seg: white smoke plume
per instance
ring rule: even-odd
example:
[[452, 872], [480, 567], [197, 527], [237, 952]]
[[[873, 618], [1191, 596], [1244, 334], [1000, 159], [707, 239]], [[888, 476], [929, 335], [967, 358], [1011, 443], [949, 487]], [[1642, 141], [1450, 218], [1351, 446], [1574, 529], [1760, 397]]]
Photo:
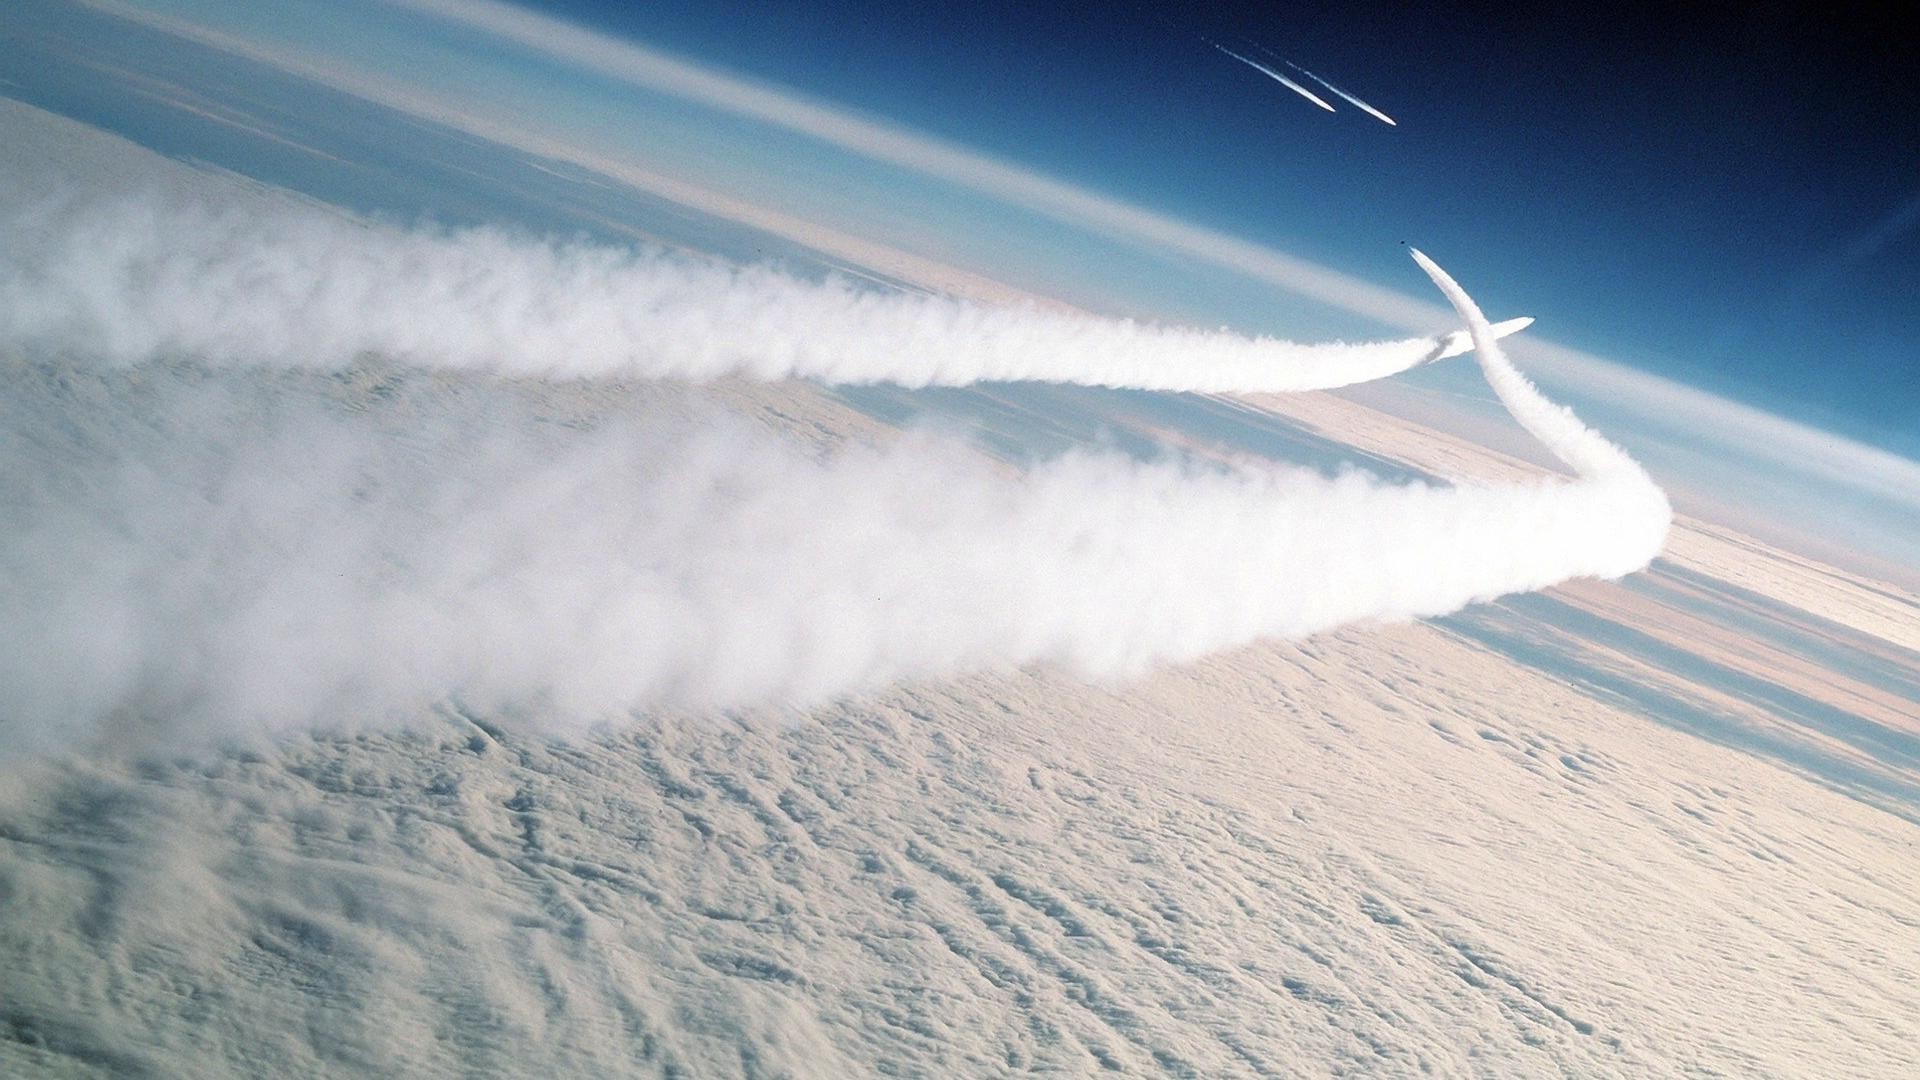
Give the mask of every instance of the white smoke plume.
[[1512, 416], [1539, 441], [1584, 478], [1594, 480], [1618, 477], [1639, 483], [1650, 496], [1658, 495], [1663, 507], [1666, 499], [1642, 468], [1625, 451], [1585, 425], [1568, 409], [1548, 400], [1514, 368], [1498, 344], [1494, 331], [1477, 305], [1456, 281], [1419, 249], [1410, 249], [1411, 255], [1442, 292], [1468, 326], [1484, 376]]
[[684, 390], [580, 381], [591, 375], [710, 377], [727, 372], [918, 383], [1032, 376], [1109, 384], [1254, 389], [1321, 384], [1345, 364], [1393, 366], [1355, 346], [1332, 358], [1299, 347], [1026, 310], [1000, 311], [920, 297], [887, 297], [681, 260], [534, 243], [489, 232], [451, 233], [366, 226], [313, 211], [275, 220], [148, 200], [119, 211], [14, 221], [0, 260], [0, 340], [19, 353], [0, 366], [0, 751], [408, 721], [445, 705], [554, 725], [617, 718], [637, 710], [815, 702], [900, 680], [1040, 663], [1113, 678], [1265, 637], [1296, 637], [1358, 620], [1423, 616], [1577, 576], [1627, 574], [1656, 554], [1668, 520], [1665, 499], [1631, 460], [1531, 389], [1504, 361], [1479, 310], [1422, 257], [1467, 322], [1489, 377], [1515, 415], [1581, 473], [1577, 481], [1444, 487], [1252, 465], [1224, 469], [1082, 451], [1013, 472], [957, 442], [922, 435], [817, 454], [714, 409], [689, 415]]
[[[203, 363], [337, 369], [371, 353], [403, 362], [512, 375], [704, 380], [730, 375], [951, 386], [990, 380], [1035, 380], [1138, 389], [1237, 392], [1309, 390], [1366, 382], [1469, 349], [1465, 334], [1361, 344], [1308, 344], [1123, 320], [1033, 306], [992, 306], [939, 296], [862, 289], [841, 280], [807, 281], [766, 268], [737, 268], [683, 256], [580, 243], [554, 243], [486, 229], [451, 231], [367, 223], [309, 207], [241, 200], [216, 206], [188, 198], [126, 197], [22, 200], [0, 213], [0, 342], [30, 354], [118, 364], [187, 357]], [[1509, 334], [1532, 321], [1518, 318], [1498, 328]]]
[[89, 375], [33, 367], [8, 372], [7, 440], [0, 463], [0, 679], [10, 706], [0, 721], [0, 747], [56, 746], [161, 720], [167, 731], [221, 733], [405, 720], [451, 699], [483, 714], [600, 720], [638, 709], [813, 702], [902, 679], [1050, 662], [1093, 677], [1120, 677], [1264, 637], [1296, 637], [1358, 620], [1429, 615], [1580, 574], [1625, 574], [1650, 558], [1649, 529], [1618, 530], [1622, 516], [1647, 512], [1643, 486], [1606, 480], [1447, 488], [1266, 467], [1225, 470], [1081, 452], [1013, 473], [950, 441], [924, 437], [818, 457], [724, 414], [682, 418], [657, 408], [611, 409], [595, 423], [557, 423], [540, 385], [401, 377], [384, 399], [338, 394], [318, 377], [219, 376], [153, 369]]

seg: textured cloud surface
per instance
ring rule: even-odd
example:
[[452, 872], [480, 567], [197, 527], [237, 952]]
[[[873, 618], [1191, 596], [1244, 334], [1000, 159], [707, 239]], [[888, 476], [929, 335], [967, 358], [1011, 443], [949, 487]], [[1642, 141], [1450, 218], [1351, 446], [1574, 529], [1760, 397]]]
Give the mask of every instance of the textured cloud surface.
[[[90, 761], [0, 786], [0, 961], [9, 975], [0, 1073], [164, 1076], [546, 1074], [824, 1077], [1035, 1072], [1234, 1077], [1322, 1072], [1612, 1076], [1901, 1074], [1919, 1035], [1916, 828], [1768, 762], [1649, 721], [1629, 697], [1585, 694], [1572, 672], [1530, 670], [1435, 622], [1251, 648], [1110, 690], [1022, 672], [892, 689], [811, 713], [804, 723], [641, 721], [591, 739], [553, 741], [450, 712], [423, 734], [292, 740], [278, 752], [126, 766]], [[1498, 605], [1514, 641], [1586, 652], [1594, 670], [1692, 702], [1726, 701], [1713, 686], [1645, 669], [1605, 646]], [[1775, 568], [1749, 545], [1726, 546], [1754, 574]]]

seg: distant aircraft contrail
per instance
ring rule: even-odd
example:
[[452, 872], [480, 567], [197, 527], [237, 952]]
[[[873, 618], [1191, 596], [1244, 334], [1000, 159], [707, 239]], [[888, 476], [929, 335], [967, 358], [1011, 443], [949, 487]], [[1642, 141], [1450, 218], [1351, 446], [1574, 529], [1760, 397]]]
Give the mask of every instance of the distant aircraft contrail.
[[1213, 42], [1209, 42], [1213, 47], [1231, 57], [1267, 75], [1322, 108], [1330, 112], [1336, 111], [1334, 106], [1296, 82], [1269, 67]]
[[1285, 61], [1288, 65], [1307, 77], [1317, 82], [1330, 91], [1383, 122], [1392, 126], [1398, 126], [1396, 121], [1371, 105], [1292, 61]]

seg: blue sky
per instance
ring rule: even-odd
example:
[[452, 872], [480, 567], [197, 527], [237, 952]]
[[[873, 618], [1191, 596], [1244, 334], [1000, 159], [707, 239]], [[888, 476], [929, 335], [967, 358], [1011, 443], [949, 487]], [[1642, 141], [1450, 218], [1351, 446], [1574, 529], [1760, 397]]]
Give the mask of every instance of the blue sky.
[[[740, 258], [808, 261], [812, 223], [1094, 308], [1311, 339], [1441, 327], [1449, 321], [1399, 246], [1407, 238], [1438, 255], [1498, 314], [1540, 315], [1540, 335], [1912, 455], [1916, 392], [1901, 352], [1917, 318], [1909, 296], [1878, 294], [1915, 275], [1912, 228], [1875, 228], [1875, 195], [1840, 201], [1835, 192], [1892, 190], [1908, 178], [1875, 154], [1834, 155], [1829, 195], [1796, 199], [1787, 181], [1822, 155], [1789, 139], [1800, 101], [1773, 81], [1782, 114], [1744, 129], [1773, 132], [1767, 170], [1686, 127], [1691, 111], [1646, 131], [1619, 131], [1623, 116], [1683, 97], [1703, 116], [1714, 102], [1699, 72], [1603, 110], [1553, 70], [1552, 49], [1505, 62], [1473, 51], [1489, 29], [1458, 17], [1440, 26], [1359, 15], [1281, 40], [1235, 11], [1203, 16], [1207, 33], [1270, 41], [1401, 118], [1391, 130], [1351, 109], [1330, 116], [1206, 46], [1196, 33], [1146, 9], [1112, 18], [1054, 7], [961, 17], [903, 9], [869, 17], [800, 4], [750, 18], [739, 9], [549, 5], [604, 35], [571, 51], [521, 44], [374, 0], [289, 0], [269, 6], [214, 0], [142, 0], [139, 6], [234, 36], [228, 47], [264, 46], [280, 58], [264, 66], [47, 0], [23, 0], [12, 21], [0, 14], [0, 90], [120, 132], [175, 156], [210, 162], [365, 211], [454, 222], [499, 221], [563, 233], [620, 219], [652, 236], [695, 219], [633, 188], [531, 181], [519, 155], [355, 96], [390, 83], [511, 126], [516, 148], [544, 138], [690, 180], [804, 225], [756, 234], [699, 226], [665, 238]], [[1522, 343], [1520, 356], [1545, 383], [1641, 456], [1686, 506], [1775, 540], [1808, 541], [1820, 556], [1870, 555], [1869, 572], [1905, 581], [1920, 564], [1920, 465], [1832, 445], [1656, 384], [1627, 385], [1600, 360]], [[762, 116], [595, 69], [580, 58], [621, 38], [771, 100]], [[1335, 291], [1398, 290], [1381, 303], [1318, 302], [1245, 268], [1250, 257], [1299, 256], [1351, 277]], [[1491, 404], [1469, 365], [1439, 365], [1398, 381], [1442, 391], [1451, 412]], [[809, 109], [876, 121], [878, 135], [820, 139], [792, 116]], [[278, 142], [165, 102], [203, 92]], [[101, 61], [167, 80], [157, 93], [134, 92]], [[973, 162], [927, 164], [929, 134]], [[1593, 34], [1599, 52], [1633, 40], [1631, 26]], [[918, 140], [904, 156], [873, 152], [872, 138]], [[980, 165], [1020, 175], [979, 183], [955, 181]], [[282, 67], [324, 66], [323, 87]], [[1166, 225], [1213, 230], [1166, 243]], [[1656, 149], [1688, 146], [1656, 169]], [[1411, 293], [1428, 311], [1400, 317]], [[1554, 87], [1567, 115], [1549, 122]], [[1724, 190], [1751, 172], [1748, 195]]]
[[[797, 88], [1371, 278], [1398, 273], [1403, 238], [1444, 253], [1464, 278], [1511, 281], [1510, 300], [1539, 315], [1560, 339], [1912, 455], [1920, 445], [1920, 156], [1920, 94], [1892, 28], [1857, 13], [1784, 4], [1698, 9], [1683, 20], [1570, 6], [1494, 15], [1446, 7], [1352, 4], [1062, 4], [874, 5], [818, 0], [771, 6], [554, 0], [534, 6], [744, 73]], [[1373, 102], [1401, 121], [1390, 129], [1349, 108], [1329, 116], [1206, 46], [1203, 36], [1248, 49], [1264, 44]]]
[[[1443, 256], [1465, 281], [1500, 282], [1503, 301], [1538, 316], [1554, 338], [1914, 457], [1920, 447], [1920, 154], [1920, 92], [1893, 33], [1856, 15], [1777, 5], [1692, 13], [1685, 24], [1583, 8], [1535, 9], [1527, 16], [1361, 4], [1068, 4], [868, 5], [839, 0], [798, 0], [778, 5], [548, 0], [527, 5], [718, 68], [851, 107], [1062, 179], [1377, 281], [1404, 280], [1403, 239]], [[687, 171], [712, 173], [755, 134], [717, 131], [732, 121], [658, 102], [620, 109], [606, 85], [583, 106], [582, 82], [429, 20], [365, 3], [238, 5], [212, 0], [154, 0], [146, 5], [296, 40], [351, 34], [354, 63], [462, 85], [462, 92], [629, 145]], [[1391, 129], [1348, 107], [1331, 116], [1210, 48], [1209, 37], [1251, 52], [1264, 45], [1367, 97], [1402, 121]], [[801, 171], [847, 175], [805, 139], [762, 140], [763, 160], [735, 160], [731, 183], [794, 199]], [[424, 26], [455, 47], [433, 59]], [[939, 214], [964, 218], [965, 199], [946, 198]], [[896, 217], [932, 216], [923, 206], [899, 205]], [[492, 71], [462, 66], [489, 51]], [[877, 217], [892, 201], [867, 199]], [[814, 187], [837, 195], [839, 178]]]

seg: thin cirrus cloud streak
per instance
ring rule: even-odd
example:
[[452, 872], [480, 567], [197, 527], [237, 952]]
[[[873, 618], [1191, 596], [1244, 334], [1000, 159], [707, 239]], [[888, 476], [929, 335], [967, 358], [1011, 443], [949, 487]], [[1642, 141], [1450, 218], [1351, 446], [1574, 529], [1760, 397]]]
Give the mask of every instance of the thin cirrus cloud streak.
[[[1464, 333], [1381, 342], [1310, 344], [1125, 320], [1035, 306], [990, 305], [942, 296], [864, 289], [839, 278], [810, 282], [763, 267], [738, 268], [683, 256], [582, 243], [558, 244], [488, 229], [448, 231], [359, 222], [313, 208], [155, 196], [30, 198], [0, 212], [0, 341], [30, 353], [126, 364], [181, 357], [217, 364], [342, 368], [369, 353], [412, 364], [546, 377], [707, 380], [732, 375], [923, 386], [1023, 380], [1154, 390], [1282, 393], [1352, 385], [1468, 351]], [[1512, 333], [1532, 320], [1503, 322], [1498, 333]]]

